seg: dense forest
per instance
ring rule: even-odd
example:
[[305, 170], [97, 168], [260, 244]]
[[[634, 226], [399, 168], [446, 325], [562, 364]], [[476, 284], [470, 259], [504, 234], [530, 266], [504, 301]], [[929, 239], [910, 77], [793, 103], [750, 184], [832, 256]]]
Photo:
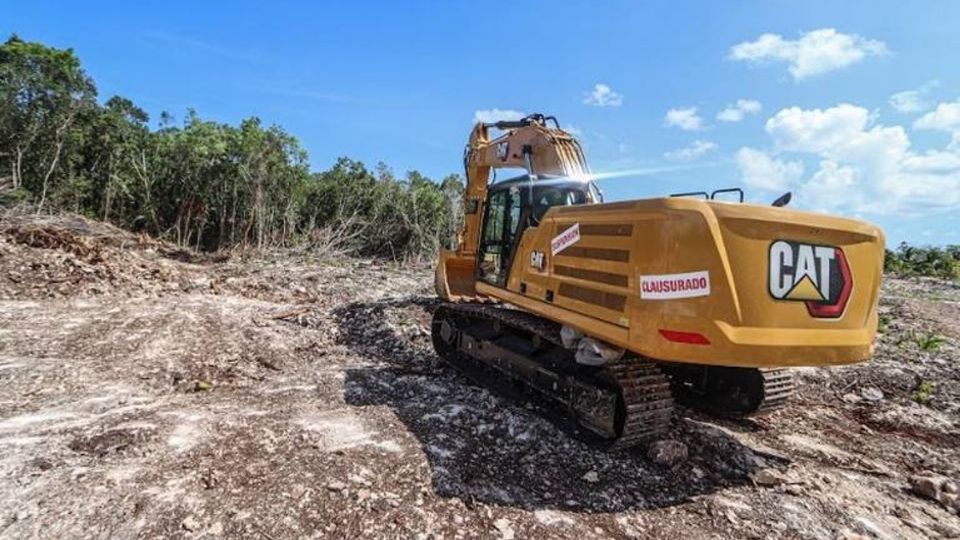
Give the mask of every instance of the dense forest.
[[371, 170], [362, 163], [342, 157], [328, 171], [310, 172], [307, 154], [295, 137], [277, 126], [267, 126], [253, 116], [234, 126], [203, 119], [192, 109], [178, 126], [169, 113], [162, 113], [154, 129], [146, 112], [129, 99], [117, 95], [100, 101], [95, 84], [72, 49], [59, 49], [11, 36], [0, 48], [0, 204], [27, 203], [41, 211], [56, 210], [75, 212], [203, 250], [243, 247], [259, 248], [308, 242], [338, 251], [403, 259], [430, 256], [453, 236], [459, 218], [463, 183], [457, 174], [435, 182], [413, 170], [399, 179], [382, 163]]

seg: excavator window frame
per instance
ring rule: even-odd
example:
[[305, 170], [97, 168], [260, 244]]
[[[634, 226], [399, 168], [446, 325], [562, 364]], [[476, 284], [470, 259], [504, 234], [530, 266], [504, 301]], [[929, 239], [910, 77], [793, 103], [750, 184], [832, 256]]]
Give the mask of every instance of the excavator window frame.
[[[527, 206], [523, 191], [514, 186], [509, 188], [490, 190], [488, 194], [481, 226], [480, 244], [477, 253], [476, 278], [492, 285], [504, 287], [512, 266], [514, 252], [519, 242], [519, 237], [525, 228], [520, 226], [526, 219]], [[498, 238], [491, 239], [489, 233], [492, 225], [491, 216], [496, 211], [497, 225], [499, 229]], [[494, 255], [496, 259], [495, 264], [499, 267], [492, 271], [486, 271], [484, 267], [490, 264], [485, 260], [488, 254]], [[504, 197], [503, 211], [499, 211], [499, 205], [495, 203], [495, 197]], [[498, 253], [490, 253], [490, 247], [499, 247]], [[520, 209], [515, 216], [512, 211], [513, 206]], [[514, 217], [515, 222], [511, 223]]]

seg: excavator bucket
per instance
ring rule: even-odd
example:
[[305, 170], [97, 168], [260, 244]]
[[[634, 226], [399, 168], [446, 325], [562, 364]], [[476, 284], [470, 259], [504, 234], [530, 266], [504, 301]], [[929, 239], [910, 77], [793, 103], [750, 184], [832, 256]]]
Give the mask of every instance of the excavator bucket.
[[438, 296], [444, 300], [451, 301], [474, 298], [478, 296], [475, 286], [475, 258], [458, 256], [456, 252], [448, 250], [441, 250], [435, 273], [435, 286]]

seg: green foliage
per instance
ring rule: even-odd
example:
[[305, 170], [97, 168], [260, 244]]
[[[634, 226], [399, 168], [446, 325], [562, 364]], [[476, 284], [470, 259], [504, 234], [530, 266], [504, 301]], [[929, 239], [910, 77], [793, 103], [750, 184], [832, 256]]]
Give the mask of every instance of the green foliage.
[[415, 171], [408, 172], [404, 179], [398, 180], [384, 164], [378, 164], [375, 172], [368, 170], [362, 163], [343, 157], [330, 170], [313, 174], [312, 181], [306, 186], [300, 219], [308, 228], [345, 229], [344, 236], [348, 238], [347, 247], [360, 254], [405, 259], [435, 254], [455, 228], [464, 187], [458, 175], [449, 176], [439, 185]]
[[296, 138], [277, 126], [264, 126], [258, 118], [248, 118], [233, 126], [205, 120], [191, 109], [180, 126], [169, 113], [161, 113], [159, 130], [150, 130], [148, 115], [130, 100], [116, 95], [99, 105], [95, 87], [71, 49], [60, 50], [12, 36], [0, 48], [0, 203], [23, 202], [54, 206], [112, 222], [199, 249], [213, 250], [227, 247], [288, 245], [307, 238], [320, 243], [337, 241], [339, 250], [401, 259], [431, 256], [452, 237], [461, 214], [463, 183], [455, 174], [437, 184], [414, 170], [398, 180], [383, 163], [372, 173], [362, 163], [342, 158], [329, 170], [310, 174], [306, 153]]
[[924, 380], [920, 382], [914, 392], [912, 398], [917, 404], [926, 405], [931, 399], [935, 391], [935, 386], [932, 382]]
[[909, 245], [905, 242], [900, 244], [896, 250], [887, 250], [885, 260], [885, 271], [901, 275], [937, 277], [947, 279], [960, 280], [960, 245], [949, 245], [942, 248], [936, 247], [918, 247]]
[[877, 331], [880, 333], [885, 333], [889, 326], [892, 321], [890, 315], [884, 313], [880, 313], [878, 319], [878, 326]]
[[76, 128], [77, 121], [95, 107], [96, 90], [92, 81], [81, 68], [79, 60], [70, 49], [62, 50], [47, 47], [39, 43], [26, 42], [12, 35], [0, 48], [0, 155], [6, 158], [12, 189], [23, 188], [37, 195], [40, 206], [44, 204], [56, 173], [63, 168], [62, 160], [80, 144]]
[[918, 336], [915, 338], [915, 342], [921, 351], [930, 352], [937, 351], [946, 342], [946, 338], [941, 335], [933, 333]]
[[27, 203], [31, 197], [31, 193], [22, 187], [19, 187], [14, 189], [0, 190], [0, 206], [13, 206], [24, 203]]

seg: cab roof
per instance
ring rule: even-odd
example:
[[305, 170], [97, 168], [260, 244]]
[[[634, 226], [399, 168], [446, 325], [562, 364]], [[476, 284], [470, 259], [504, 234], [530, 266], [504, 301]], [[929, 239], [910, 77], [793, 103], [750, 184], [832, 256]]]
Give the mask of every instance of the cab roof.
[[[590, 183], [590, 179], [577, 179], [568, 177], [550, 176], [542, 176], [538, 175], [533, 185], [547, 187], [567, 187], [583, 189]], [[488, 191], [497, 191], [514, 187], [525, 187], [529, 186], [529, 180], [530, 176], [525, 174], [496, 182], [490, 185]]]

